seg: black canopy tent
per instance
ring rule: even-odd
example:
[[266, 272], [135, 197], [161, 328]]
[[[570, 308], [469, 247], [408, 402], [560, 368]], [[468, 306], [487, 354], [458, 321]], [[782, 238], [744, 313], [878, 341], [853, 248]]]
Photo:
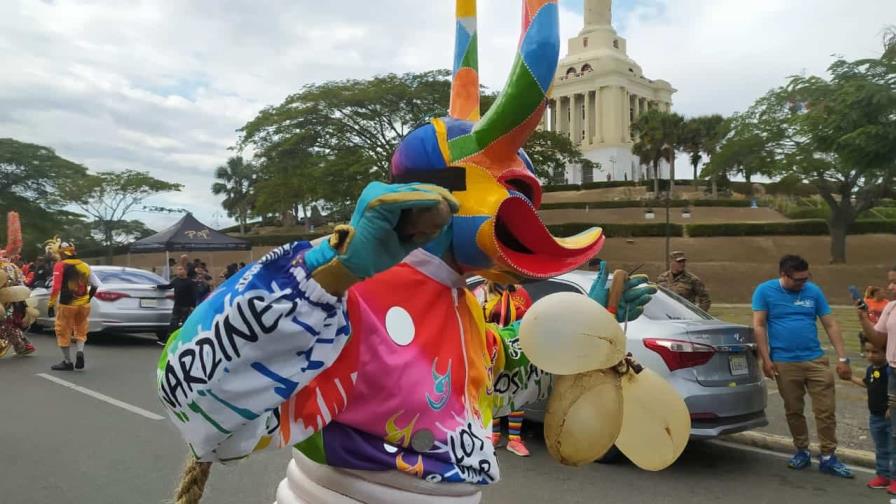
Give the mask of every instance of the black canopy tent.
[[164, 251], [166, 256], [166, 265], [169, 263], [169, 252], [246, 250], [250, 251], [250, 261], [252, 245], [249, 241], [229, 236], [208, 227], [196, 219], [191, 213], [187, 213], [176, 223], [167, 229], [145, 238], [136, 241], [130, 245], [129, 252], [139, 253], [158, 252]]

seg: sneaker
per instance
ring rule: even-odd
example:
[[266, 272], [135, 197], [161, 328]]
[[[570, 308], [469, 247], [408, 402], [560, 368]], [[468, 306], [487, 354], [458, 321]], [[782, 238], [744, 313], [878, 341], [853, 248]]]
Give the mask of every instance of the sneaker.
[[805, 450], [800, 450], [792, 457], [788, 463], [788, 467], [792, 469], [799, 470], [805, 469], [811, 465], [811, 453]]
[[51, 366], [51, 370], [60, 371], [73, 371], [74, 367], [73, 363], [69, 361], [63, 361], [55, 365]]
[[882, 489], [887, 488], [891, 485], [889, 478], [885, 477], [881, 475], [876, 475], [874, 478], [867, 482], [866, 486], [873, 489]]
[[500, 445], [502, 437], [501, 433], [493, 433], [491, 439], [493, 446], [497, 448]]
[[83, 369], [85, 361], [83, 352], [80, 351], [76, 353], [76, 360], [74, 365], [74, 369]]
[[508, 442], [507, 447], [508, 451], [522, 457], [526, 457], [530, 456], [529, 451], [520, 439], [512, 439]]
[[31, 354], [35, 352], [36, 350], [32, 343], [28, 343], [23, 347], [22, 351], [18, 352], [17, 353], [18, 356], [23, 356]]
[[837, 458], [833, 453], [830, 457], [825, 460], [823, 457], [820, 457], [819, 464], [819, 468], [820, 472], [844, 478], [853, 478], [854, 474], [842, 463]]
[[888, 493], [892, 495], [896, 495], [896, 480], [890, 480], [890, 484], [887, 488]]

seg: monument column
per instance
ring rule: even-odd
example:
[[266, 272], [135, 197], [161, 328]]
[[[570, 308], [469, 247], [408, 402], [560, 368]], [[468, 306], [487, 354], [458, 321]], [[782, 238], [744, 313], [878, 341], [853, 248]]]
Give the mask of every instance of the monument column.
[[586, 91], [584, 96], [585, 102], [585, 144], [590, 145], [594, 143], [593, 120], [593, 108], [591, 100], [591, 91]]
[[572, 116], [572, 128], [570, 137], [573, 143], [577, 145], [581, 144], [582, 140], [582, 110], [581, 95], [575, 92], [571, 97], [570, 107]]
[[612, 0], [585, 0], [584, 9], [584, 13], [585, 29], [592, 26], [610, 26], [612, 17], [611, 12]]
[[629, 95], [627, 89], [623, 86], [619, 86], [619, 99], [620, 113], [621, 115], [619, 123], [621, 127], [621, 142], [625, 143], [630, 141], [630, 123], [629, 100]]
[[569, 136], [569, 98], [565, 96], [561, 96], [557, 98], [558, 103], [559, 119], [559, 132], [568, 136]]

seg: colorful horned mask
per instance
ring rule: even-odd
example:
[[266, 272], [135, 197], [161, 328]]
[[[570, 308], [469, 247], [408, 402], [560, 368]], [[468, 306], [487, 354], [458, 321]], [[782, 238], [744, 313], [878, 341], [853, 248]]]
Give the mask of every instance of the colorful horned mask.
[[542, 118], [559, 57], [559, 28], [557, 0], [523, 0], [523, 30], [515, 60], [505, 87], [486, 115], [480, 119], [480, 93], [477, 64], [476, 0], [456, 0], [457, 30], [449, 116], [435, 119], [408, 134], [398, 146], [392, 158], [391, 171], [394, 182], [430, 182], [450, 189], [461, 205], [451, 224], [451, 252], [463, 269], [500, 282], [511, 282], [521, 277], [540, 278], [553, 276], [574, 269], [595, 255], [603, 245], [603, 234], [597, 227], [570, 238], [554, 238], [535, 213], [541, 202], [541, 185], [522, 147]]
[[54, 260], [61, 260], [76, 255], [76, 250], [73, 242], [62, 241], [58, 236], [54, 236], [53, 238], [44, 242], [44, 247], [46, 254]]

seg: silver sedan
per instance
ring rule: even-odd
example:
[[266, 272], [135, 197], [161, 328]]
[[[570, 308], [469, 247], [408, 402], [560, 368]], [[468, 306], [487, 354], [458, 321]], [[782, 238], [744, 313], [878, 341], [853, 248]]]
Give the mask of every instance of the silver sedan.
[[[764, 426], [768, 424], [764, 410], [767, 404], [767, 391], [756, 354], [755, 340], [751, 328], [718, 320], [673, 292], [662, 288], [645, 307], [644, 315], [627, 325], [627, 348], [640, 363], [663, 376], [681, 395], [690, 411], [692, 439], [707, 439]], [[572, 292], [587, 294], [597, 272], [578, 270], [551, 279], [523, 282], [533, 301], [557, 292]], [[526, 419], [543, 422], [545, 403], [539, 402], [526, 407]], [[475, 277], [468, 284], [473, 288], [483, 281]]]
[[[156, 274], [135, 268], [108, 266], [91, 266], [100, 283], [95, 296], [91, 301], [91, 311], [89, 319], [89, 332], [109, 331], [122, 333], [144, 333], [167, 334], [168, 327], [173, 307], [173, 294], [169, 291], [155, 290], [155, 285], [167, 283]], [[36, 298], [39, 316], [35, 325], [42, 329], [53, 329], [55, 320], [47, 316], [47, 308], [50, 292], [48, 288], [37, 287], [32, 290], [31, 297]]]

